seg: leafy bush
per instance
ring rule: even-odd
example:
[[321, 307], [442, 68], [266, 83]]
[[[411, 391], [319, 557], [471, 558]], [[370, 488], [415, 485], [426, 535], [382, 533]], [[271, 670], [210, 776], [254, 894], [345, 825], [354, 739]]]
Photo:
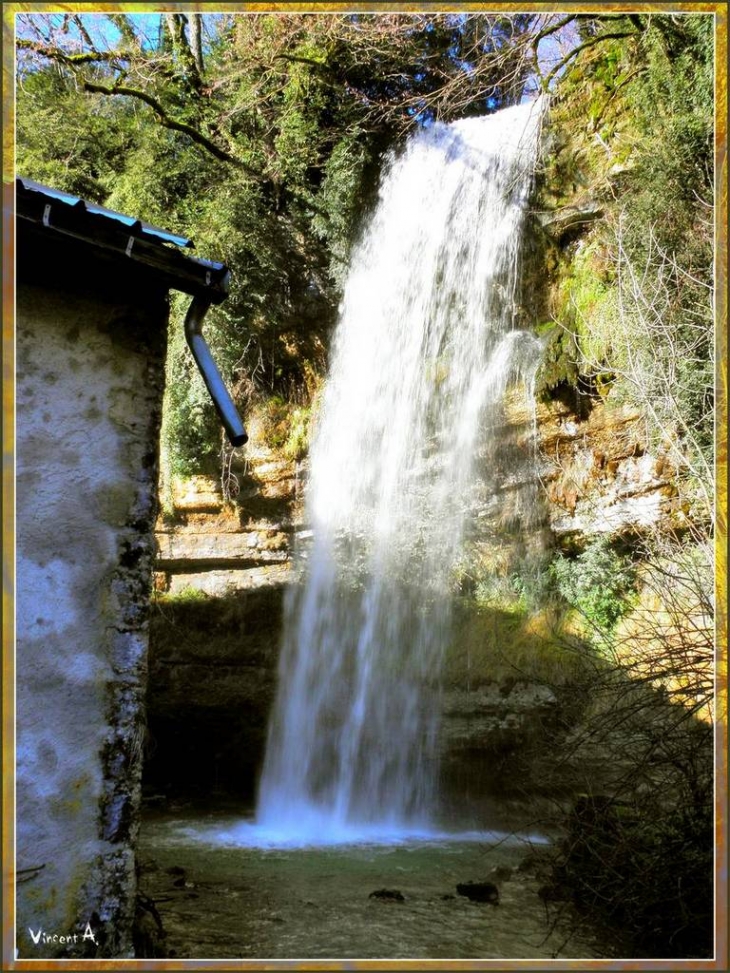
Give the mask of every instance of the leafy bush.
[[289, 418], [289, 430], [287, 438], [284, 444], [284, 452], [287, 458], [294, 461], [299, 461], [305, 457], [309, 449], [310, 436], [311, 408], [301, 407], [293, 410]]
[[631, 607], [635, 581], [635, 571], [629, 558], [614, 551], [607, 539], [601, 538], [591, 543], [575, 560], [560, 554], [551, 564], [551, 572], [558, 590], [567, 603], [579, 611], [595, 630], [599, 637], [607, 635], [619, 620]]

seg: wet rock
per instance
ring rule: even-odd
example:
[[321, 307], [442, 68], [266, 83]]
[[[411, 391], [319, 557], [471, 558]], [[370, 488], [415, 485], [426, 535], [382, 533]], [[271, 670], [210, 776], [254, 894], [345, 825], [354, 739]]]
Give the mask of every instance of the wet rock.
[[385, 901], [404, 902], [406, 897], [398, 890], [382, 888], [374, 891], [370, 893], [369, 898]]
[[466, 883], [458, 884], [456, 890], [458, 894], [466, 897], [472, 901], [488, 903], [494, 905], [499, 905], [499, 891], [496, 885], [490, 882], [477, 882], [471, 881]]
[[521, 874], [524, 874], [534, 872], [538, 869], [539, 863], [537, 856], [531, 854], [523, 858], [517, 866], [516, 871]]
[[576, 239], [586, 232], [594, 222], [603, 216], [603, 210], [596, 200], [587, 200], [571, 205], [565, 205], [549, 212], [540, 213], [538, 219], [544, 228], [559, 245], [564, 245]]

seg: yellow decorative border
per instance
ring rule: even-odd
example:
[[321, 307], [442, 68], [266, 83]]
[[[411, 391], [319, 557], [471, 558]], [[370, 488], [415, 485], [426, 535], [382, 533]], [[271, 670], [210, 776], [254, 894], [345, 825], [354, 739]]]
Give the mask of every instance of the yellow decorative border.
[[[530, 3], [404, 2], [322, 3], [15, 3], [3, 4], [2, 62], [3, 150], [3, 476], [2, 517], [3, 567], [2, 750], [3, 970], [154, 970], [306, 970], [331, 971], [345, 970], [462, 971], [491, 970], [713, 970], [729, 970], [727, 893], [728, 829], [728, 599], [727, 595], [728, 425], [727, 310], [728, 265], [727, 122], [728, 6], [722, 2], [606, 2], [536, 2]], [[715, 960], [332, 960], [325, 961], [281, 960], [14, 960], [14, 771], [15, 749], [14, 698], [15, 489], [14, 472], [15, 416], [14, 379], [14, 24], [17, 13], [123, 12], [146, 13], [185, 11], [261, 13], [349, 13], [420, 12], [587, 13], [601, 11], [644, 13], [711, 13], [715, 14], [716, 144], [717, 227], [716, 232], [716, 440], [717, 506], [716, 569], [717, 620], [716, 825], [716, 933]]]

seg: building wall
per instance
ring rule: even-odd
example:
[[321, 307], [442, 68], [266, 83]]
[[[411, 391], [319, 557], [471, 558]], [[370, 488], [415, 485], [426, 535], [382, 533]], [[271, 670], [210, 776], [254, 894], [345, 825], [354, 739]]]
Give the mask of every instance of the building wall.
[[[134, 862], [144, 728], [143, 698], [147, 661], [147, 611], [152, 562], [160, 413], [164, 376], [167, 301], [165, 293], [127, 285], [115, 293], [114, 280], [95, 276], [93, 266], [84, 268], [93, 285], [81, 296], [72, 285], [48, 284], [42, 275], [17, 282], [17, 420], [16, 777], [17, 945], [19, 957], [131, 956], [135, 885]], [[71, 936], [70, 943], [45, 938]]]

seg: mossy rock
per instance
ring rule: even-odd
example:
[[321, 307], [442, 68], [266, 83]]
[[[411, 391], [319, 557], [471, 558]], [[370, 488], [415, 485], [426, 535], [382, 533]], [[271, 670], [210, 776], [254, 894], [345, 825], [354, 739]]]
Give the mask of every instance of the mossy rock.
[[577, 389], [580, 375], [578, 365], [579, 353], [575, 334], [571, 330], [556, 323], [542, 325], [542, 333], [547, 335], [547, 342], [540, 367], [537, 372], [535, 389], [537, 396], [544, 399], [551, 397], [549, 393], [564, 384]]

